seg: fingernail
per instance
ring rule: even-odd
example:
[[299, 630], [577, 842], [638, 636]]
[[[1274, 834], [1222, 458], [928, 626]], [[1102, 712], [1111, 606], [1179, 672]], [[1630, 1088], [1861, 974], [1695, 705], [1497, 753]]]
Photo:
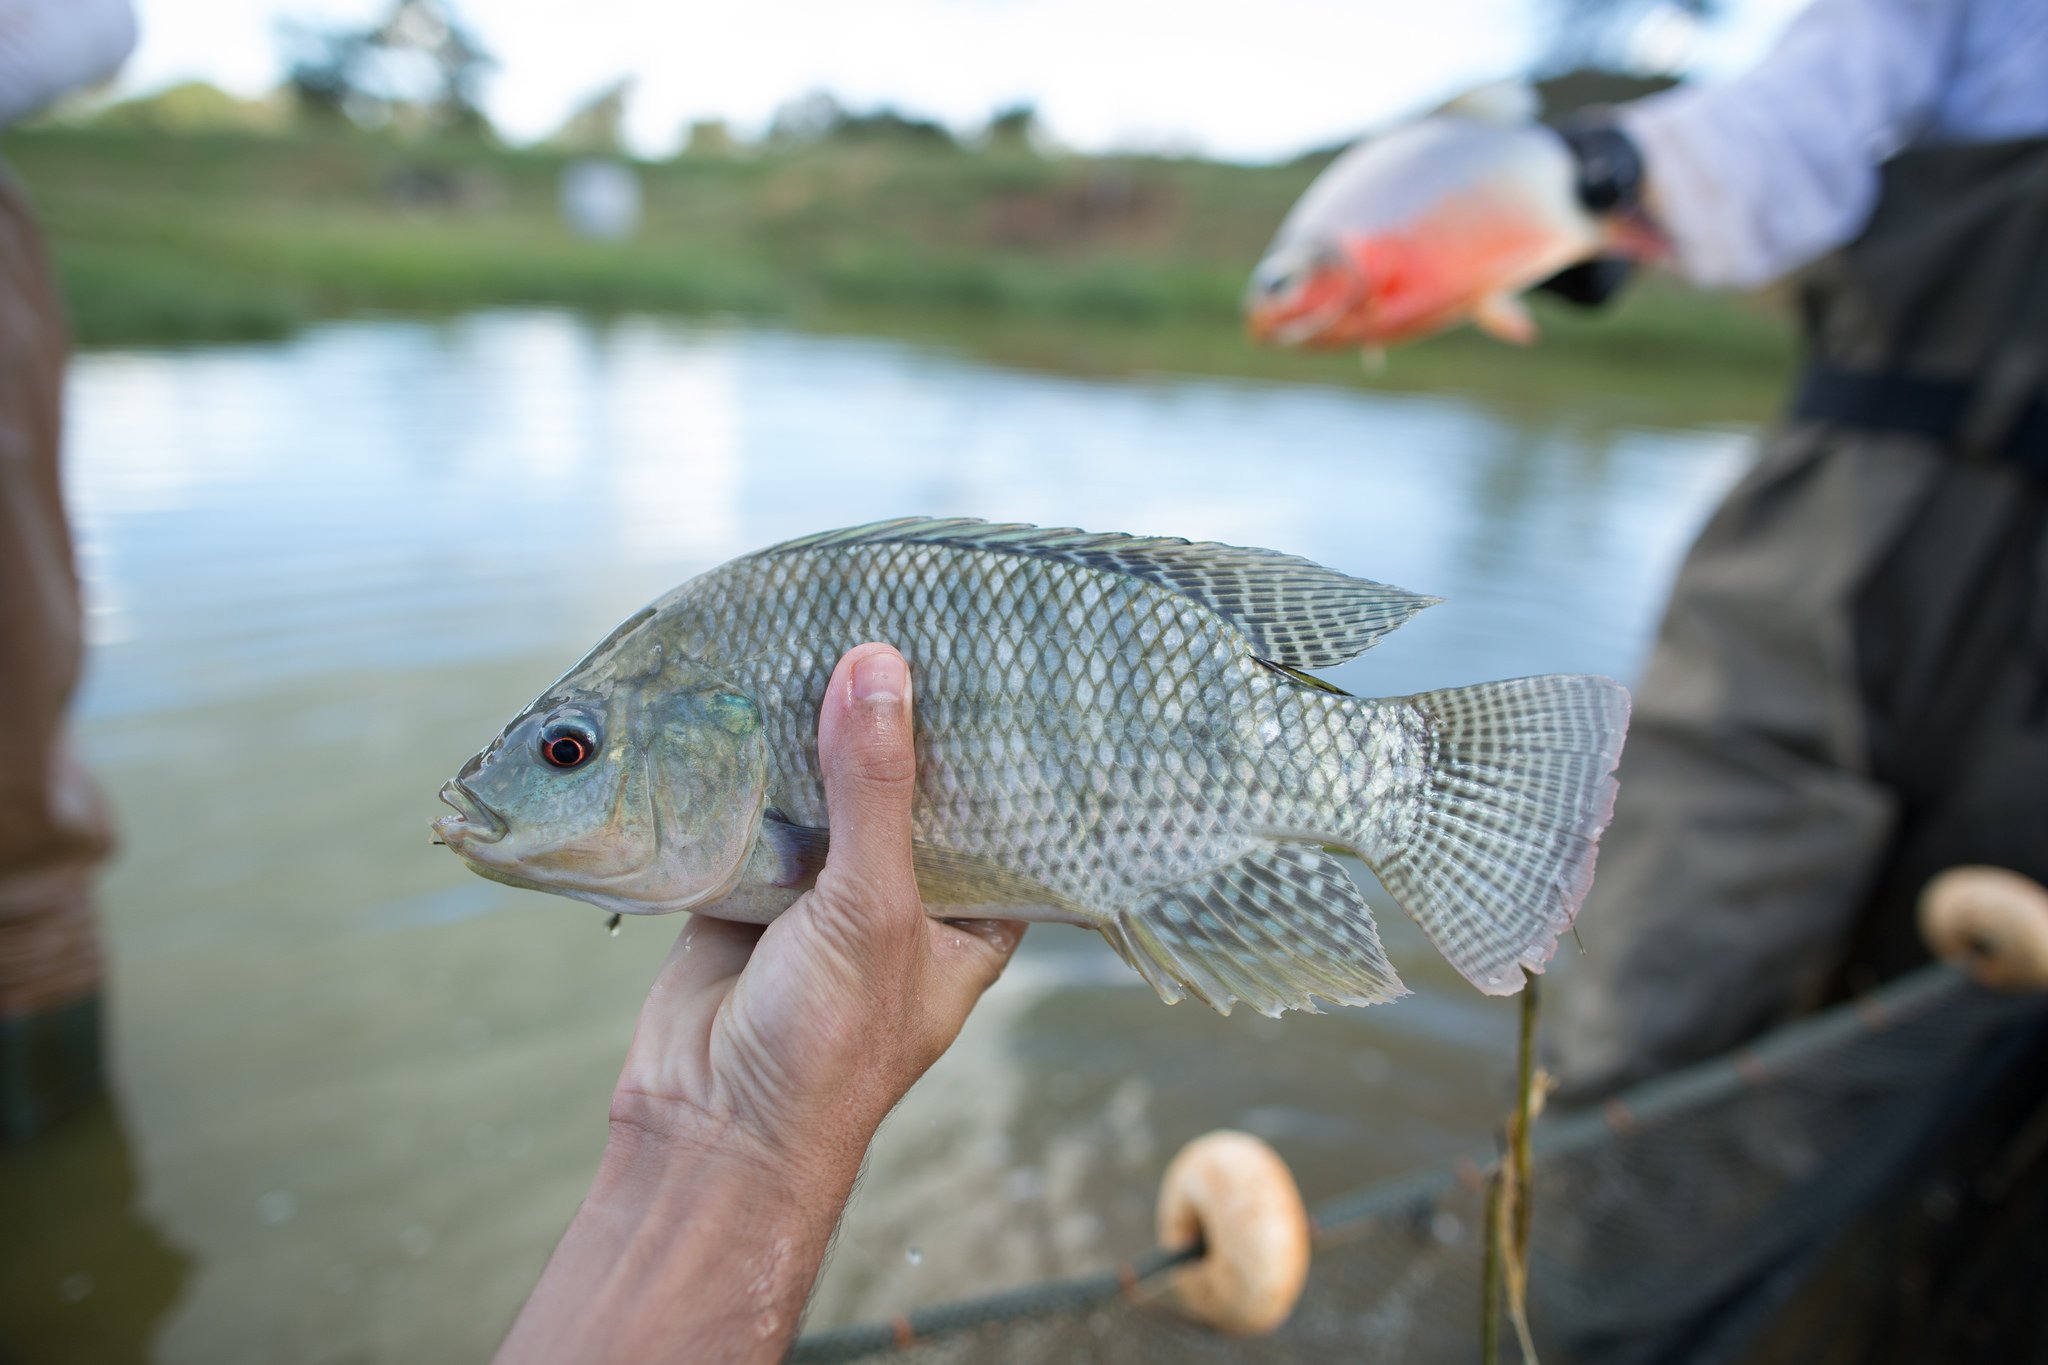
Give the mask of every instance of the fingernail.
[[852, 670], [851, 684], [852, 696], [857, 701], [870, 702], [899, 701], [905, 693], [907, 682], [906, 668], [900, 656], [890, 651], [876, 651], [857, 660]]

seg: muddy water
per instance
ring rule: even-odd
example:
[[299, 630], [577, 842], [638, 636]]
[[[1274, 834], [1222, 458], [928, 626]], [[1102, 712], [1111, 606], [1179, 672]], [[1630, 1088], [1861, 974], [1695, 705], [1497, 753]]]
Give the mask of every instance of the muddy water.
[[[1394, 693], [1552, 669], [1635, 674], [1661, 592], [1688, 535], [1745, 459], [1745, 431], [1663, 429], [1597, 400], [1531, 415], [1448, 398], [1217, 381], [1099, 381], [1013, 372], [906, 345], [648, 321], [597, 325], [547, 313], [495, 313], [455, 321], [338, 323], [275, 346], [84, 355], [74, 369], [70, 485], [91, 585], [93, 656], [78, 719], [85, 749], [119, 808], [126, 844], [104, 887], [112, 973], [113, 1106], [28, 1149], [0, 1153], [0, 1202], [29, 1214], [0, 1252], [0, 1335], [37, 1359], [140, 1350], [174, 1361], [476, 1359], [497, 1340], [587, 1183], [604, 1136], [605, 1098], [640, 997], [676, 926], [643, 920], [608, 938], [595, 911], [473, 878], [424, 835], [441, 778], [613, 622], [695, 570], [790, 534], [915, 511], [1175, 534], [1279, 547], [1450, 599], [1332, 678], [1355, 692]], [[1394, 1007], [1274, 1021], [1162, 1006], [1091, 934], [1045, 927], [883, 1134], [816, 1302], [813, 1322], [837, 1322], [1118, 1260], [1147, 1245], [1157, 1174], [1180, 1142], [1220, 1124], [1265, 1134], [1291, 1160], [1310, 1199], [1483, 1146], [1506, 1089], [1512, 1010], [1465, 989], [1393, 915], [1388, 947], [1416, 995]]]

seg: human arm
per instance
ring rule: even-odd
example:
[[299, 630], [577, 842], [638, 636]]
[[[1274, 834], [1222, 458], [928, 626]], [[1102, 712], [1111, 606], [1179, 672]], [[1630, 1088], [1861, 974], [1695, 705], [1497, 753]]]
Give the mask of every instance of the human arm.
[[1758, 287], [1846, 242], [1860, 230], [1875, 203], [1880, 165], [1926, 126], [1956, 65], [1962, 27], [1972, 7], [1958, 0], [1816, 0], [1792, 22], [1772, 53], [1742, 76], [1723, 82], [1692, 84], [1616, 107], [1612, 119], [1639, 149], [1646, 169], [1645, 206], [1670, 245], [1671, 263], [1695, 283], [1717, 287]]
[[925, 917], [911, 866], [910, 812], [914, 773], [910, 679], [899, 655], [884, 645], [862, 645], [839, 661], [820, 714], [819, 753], [834, 838], [816, 887], [765, 928], [692, 916], [649, 992], [612, 1102], [609, 1138], [597, 1177], [499, 1353], [500, 1361], [639, 1361], [681, 1355], [704, 1360], [777, 1360], [787, 1347], [872, 1135], [888, 1112], [955, 1037], [973, 1004], [1000, 973], [1023, 931], [1015, 922], [947, 923]]
[[113, 76], [135, 45], [137, 24], [128, 0], [0, 0], [0, 124], [6, 124], [35, 112], [66, 93]]

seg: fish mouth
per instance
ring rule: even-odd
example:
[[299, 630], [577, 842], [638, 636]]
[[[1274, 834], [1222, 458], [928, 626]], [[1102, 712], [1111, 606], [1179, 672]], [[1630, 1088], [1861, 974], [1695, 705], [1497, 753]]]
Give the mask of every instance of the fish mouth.
[[442, 816], [430, 822], [435, 834], [451, 846], [461, 842], [488, 844], [497, 842], [509, 832], [509, 826], [499, 815], [477, 797], [456, 778], [443, 785], [438, 798], [456, 813]]
[[1260, 344], [1284, 348], [1309, 346], [1328, 341], [1326, 334], [1342, 322], [1353, 307], [1357, 291], [1352, 290], [1330, 301], [1297, 313], [1283, 304], [1256, 309], [1248, 313], [1246, 330], [1251, 340]]
[[1252, 326], [1254, 339], [1268, 345], [1287, 348], [1327, 344], [1342, 344], [1332, 334], [1354, 311], [1362, 300], [1364, 286], [1354, 277], [1346, 277], [1342, 286], [1328, 301], [1290, 316], [1285, 309], [1273, 308], [1264, 317], [1255, 317]]

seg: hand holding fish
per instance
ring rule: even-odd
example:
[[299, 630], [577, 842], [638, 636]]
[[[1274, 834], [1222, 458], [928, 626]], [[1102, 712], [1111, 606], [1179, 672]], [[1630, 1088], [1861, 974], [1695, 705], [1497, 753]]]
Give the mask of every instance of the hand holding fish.
[[915, 772], [909, 671], [894, 648], [868, 643], [846, 653], [832, 675], [818, 722], [818, 748], [834, 838], [815, 885], [767, 927], [692, 915], [646, 999], [612, 1102], [611, 1135], [599, 1176], [500, 1353], [500, 1360], [646, 1360], [685, 1352], [696, 1359], [775, 1359], [785, 1350], [871, 1137], [890, 1109], [953, 1040], [974, 1004], [1001, 972], [1025, 927], [1007, 919], [959, 925], [926, 917], [912, 868], [911, 809]]
[[1536, 328], [1519, 295], [1568, 269], [1598, 259], [1653, 257], [1662, 253], [1661, 240], [1633, 204], [1642, 170], [1631, 143], [1613, 129], [1585, 125], [1568, 134], [1536, 122], [1534, 90], [1513, 82], [1476, 90], [1430, 115], [1350, 148], [1317, 178], [1292, 209], [1251, 279], [1244, 308], [1254, 338], [1275, 345], [1326, 348], [1360, 346], [1373, 356], [1383, 347], [1424, 337], [1469, 320], [1489, 334], [1521, 345], [1535, 340]]
[[975, 1001], [999, 975], [1024, 931], [1017, 920], [946, 921], [926, 916], [912, 868], [911, 808], [915, 774], [908, 669], [894, 648], [869, 643], [847, 652], [834, 673], [819, 720], [819, 751], [834, 840], [814, 887], [767, 927], [695, 915], [681, 934], [641, 1017], [613, 1103], [613, 1124], [753, 1144], [802, 1163], [818, 1163], [820, 1131], [848, 1146], [841, 1165], [857, 1167], [870, 1132], [953, 1040]]

